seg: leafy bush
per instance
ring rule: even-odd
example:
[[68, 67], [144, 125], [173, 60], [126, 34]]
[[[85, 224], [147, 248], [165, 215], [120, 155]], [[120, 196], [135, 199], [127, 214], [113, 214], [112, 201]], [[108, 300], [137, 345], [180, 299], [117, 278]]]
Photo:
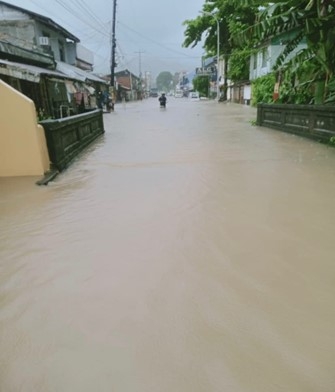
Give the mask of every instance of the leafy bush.
[[325, 103], [328, 104], [334, 105], [335, 103], [335, 77], [334, 77], [329, 81], [328, 86], [328, 93], [326, 98]]
[[208, 97], [209, 91], [210, 82], [209, 81], [209, 77], [205, 75], [198, 75], [200, 76], [196, 76], [193, 80], [193, 86], [195, 90], [199, 92], [200, 96], [203, 96]]
[[273, 103], [273, 95], [275, 83], [275, 74], [271, 73], [256, 79], [252, 82], [252, 103], [251, 101], [252, 106], [256, 106], [259, 103]]

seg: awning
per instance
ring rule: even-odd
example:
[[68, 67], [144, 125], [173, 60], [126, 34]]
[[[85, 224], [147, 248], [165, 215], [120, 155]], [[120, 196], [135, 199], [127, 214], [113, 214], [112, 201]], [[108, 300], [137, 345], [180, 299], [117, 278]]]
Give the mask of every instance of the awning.
[[117, 87], [124, 90], [131, 91], [131, 88], [123, 85], [121, 83], [117, 83]]
[[[15, 78], [21, 79], [36, 83], [39, 83], [42, 75], [57, 77], [63, 79], [69, 79], [76, 80], [82, 82], [93, 81], [105, 84], [105, 86], [108, 82], [80, 69], [70, 65], [64, 63], [59, 67], [57, 62], [57, 70], [51, 70], [27, 64], [23, 64], [0, 59], [0, 74], [9, 76]], [[91, 94], [93, 90], [89, 90]], [[86, 89], [89, 86], [85, 86]]]
[[126, 86], [119, 85], [121, 89], [129, 91], [130, 91], [132, 90], [128, 87], [124, 87]]
[[59, 72], [43, 68], [38, 67], [31, 65], [12, 62], [5, 60], [0, 60], [0, 74], [9, 76], [15, 78], [21, 79], [36, 83], [40, 83], [40, 77], [42, 74], [47, 75], [59, 77], [63, 79], [67, 76]]
[[68, 76], [70, 78], [82, 81], [82, 82], [89, 81], [99, 82], [100, 83], [107, 84], [106, 80], [101, 79], [95, 75], [80, 69], [72, 65], [62, 62], [57, 61], [57, 64], [56, 69], [61, 72]]

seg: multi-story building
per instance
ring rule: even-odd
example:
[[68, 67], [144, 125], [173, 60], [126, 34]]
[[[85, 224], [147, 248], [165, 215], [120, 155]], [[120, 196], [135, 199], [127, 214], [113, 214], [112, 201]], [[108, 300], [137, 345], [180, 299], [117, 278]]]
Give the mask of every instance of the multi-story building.
[[97, 94], [107, 89], [107, 83], [92, 73], [93, 67], [93, 54], [81, 45], [78, 38], [51, 19], [31, 11], [0, 1], [0, 78], [32, 99], [38, 111], [47, 117], [60, 117], [84, 111], [90, 108], [94, 108], [102, 103], [96, 101]]

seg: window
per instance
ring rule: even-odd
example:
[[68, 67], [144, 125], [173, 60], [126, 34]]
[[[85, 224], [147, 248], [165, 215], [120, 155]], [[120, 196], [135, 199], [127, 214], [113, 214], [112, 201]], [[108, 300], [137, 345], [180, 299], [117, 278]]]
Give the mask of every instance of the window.
[[59, 46], [59, 55], [60, 61], [66, 62], [65, 61], [65, 53], [64, 46], [63, 42], [59, 40], [58, 42]]

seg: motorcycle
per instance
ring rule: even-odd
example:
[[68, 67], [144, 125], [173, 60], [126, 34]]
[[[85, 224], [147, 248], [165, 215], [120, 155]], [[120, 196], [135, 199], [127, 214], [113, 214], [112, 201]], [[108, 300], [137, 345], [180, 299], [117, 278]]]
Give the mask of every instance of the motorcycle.
[[162, 94], [162, 96], [158, 99], [160, 104], [160, 108], [166, 108], [166, 104], [167, 100], [164, 94]]

